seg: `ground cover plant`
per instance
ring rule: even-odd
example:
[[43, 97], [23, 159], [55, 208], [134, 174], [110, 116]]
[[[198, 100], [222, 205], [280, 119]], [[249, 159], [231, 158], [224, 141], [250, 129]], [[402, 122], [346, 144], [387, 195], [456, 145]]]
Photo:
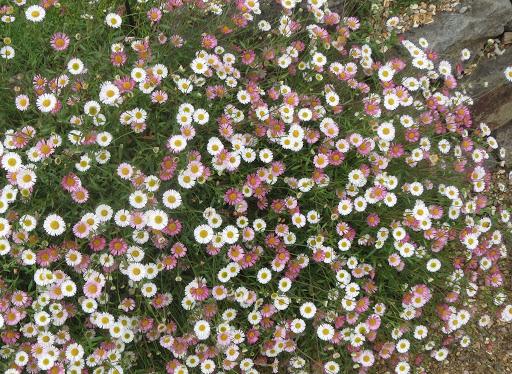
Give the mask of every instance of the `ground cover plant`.
[[[503, 261], [511, 225], [509, 207], [495, 205], [488, 197], [491, 159], [504, 156], [486, 124], [472, 122], [471, 99], [458, 89], [457, 73], [469, 56], [466, 50], [454, 64], [439, 59], [426, 40], [401, 40], [394, 52], [383, 55], [373, 42], [367, 21], [331, 11], [324, 0], [263, 2], [253, 0], [223, 1], [14, 1], [1, 7], [0, 112], [0, 367], [5, 373], [38, 372], [61, 373], [324, 373], [375, 372], [385, 367], [397, 373], [421, 372], [424, 359], [444, 361], [454, 345], [468, 347], [474, 339], [470, 326], [487, 327], [493, 320], [512, 321], [512, 306], [504, 289]], [[495, 309], [492, 315], [479, 315], [477, 298]], [[386, 22], [391, 34], [396, 18]], [[512, 80], [512, 67], [502, 77]]]

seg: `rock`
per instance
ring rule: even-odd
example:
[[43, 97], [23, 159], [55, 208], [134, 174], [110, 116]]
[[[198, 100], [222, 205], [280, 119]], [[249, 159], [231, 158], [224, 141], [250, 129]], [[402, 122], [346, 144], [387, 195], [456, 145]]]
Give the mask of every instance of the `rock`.
[[512, 122], [495, 131], [494, 134], [498, 143], [502, 147], [506, 149], [506, 155], [504, 160], [507, 167], [512, 167]]
[[512, 4], [510, 0], [464, 0], [461, 5], [461, 10], [464, 9], [464, 12], [441, 13], [436, 16], [433, 23], [419, 28], [406, 33], [405, 38], [416, 42], [420, 37], [424, 37], [429, 43], [431, 48], [440, 54], [441, 58], [453, 61], [458, 60], [461, 49], [466, 48], [470, 49], [474, 53], [481, 49], [484, 44], [489, 38], [493, 38], [502, 34], [505, 30], [505, 25], [512, 21]]
[[512, 31], [512, 20], [510, 20], [505, 26], [505, 31]]
[[471, 8], [468, 6], [464, 6], [460, 8], [458, 12], [461, 14], [465, 13]]
[[512, 44], [512, 31], [508, 31], [503, 34], [503, 39], [502, 41], [504, 45], [507, 45]]
[[[464, 48], [470, 49], [474, 56], [481, 51], [488, 39], [495, 38], [502, 35], [504, 43], [510, 40], [510, 34], [505, 31], [505, 27], [512, 24], [512, 2], [508, 0], [464, 0], [460, 5], [459, 12], [443, 13], [436, 15], [434, 22], [406, 33], [404, 37], [415, 42], [421, 37], [426, 38], [431, 48], [437, 52], [441, 59], [445, 59], [455, 63], [459, 61], [460, 51]], [[493, 129], [498, 129], [507, 124], [512, 122], [512, 85], [504, 78], [504, 69], [512, 64], [512, 48], [508, 48], [502, 54], [492, 58], [480, 58], [476, 69], [465, 79], [461, 83], [474, 100], [473, 112], [475, 122], [485, 122]], [[512, 138], [512, 130], [507, 129], [502, 132]], [[512, 141], [508, 141], [507, 145], [512, 155]]]
[[[475, 57], [481, 51], [488, 39], [492, 39], [500, 36], [504, 46], [510, 44], [512, 39], [512, 2], [508, 0], [463, 0], [457, 12], [437, 14], [432, 23], [406, 33], [405, 38], [415, 42], [422, 36], [429, 42], [430, 48], [437, 52], [441, 59], [445, 59], [454, 63], [459, 62], [460, 52], [463, 48], [468, 48]], [[499, 50], [495, 57], [478, 59], [478, 64], [472, 73], [461, 81], [461, 85], [474, 100], [473, 111], [475, 123], [484, 122], [490, 126], [500, 145], [507, 149], [506, 164], [512, 166], [512, 84], [505, 79], [504, 72], [506, 67], [512, 65], [512, 48], [507, 48], [502, 54]]]
[[469, 95], [473, 98], [474, 102], [473, 110], [475, 121], [487, 123], [492, 129], [497, 129], [511, 122], [512, 122], [512, 83], [506, 80], [504, 73], [505, 68], [511, 65], [512, 61], [512, 48], [508, 48], [502, 55], [495, 58], [486, 59], [480, 62], [480, 63], [471, 75], [466, 78], [463, 84], [466, 88]]

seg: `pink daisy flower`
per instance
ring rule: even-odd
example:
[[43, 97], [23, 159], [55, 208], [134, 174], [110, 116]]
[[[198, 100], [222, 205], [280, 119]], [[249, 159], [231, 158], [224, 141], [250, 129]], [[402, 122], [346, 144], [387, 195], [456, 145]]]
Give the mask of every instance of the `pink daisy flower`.
[[151, 95], [151, 99], [152, 103], [161, 104], [166, 103], [168, 99], [168, 95], [165, 91], [159, 90], [155, 90]]
[[79, 187], [79, 188], [71, 192], [71, 196], [74, 201], [79, 204], [83, 204], [83, 203], [87, 202], [88, 198], [89, 198], [89, 194], [88, 190], [82, 187]]
[[234, 188], [229, 188], [225, 193], [224, 197], [224, 201], [228, 204], [233, 206], [239, 204], [243, 200], [243, 196], [242, 193]]
[[63, 189], [69, 192], [78, 191], [81, 187], [81, 182], [79, 178], [73, 173], [69, 173], [63, 177], [61, 181], [61, 185]]
[[187, 252], [187, 249], [185, 245], [179, 242], [176, 242], [171, 248], [171, 253], [172, 253], [174, 257], [179, 258], [185, 257]]
[[123, 51], [120, 51], [116, 52], [112, 52], [110, 56], [110, 60], [113, 66], [118, 67], [122, 66], [126, 63], [127, 59], [126, 53], [122, 52]]
[[90, 298], [94, 298], [94, 299], [100, 296], [102, 289], [102, 288], [101, 284], [93, 280], [88, 280], [83, 287], [83, 292], [85, 296]]
[[170, 218], [168, 223], [166, 227], [162, 230], [165, 234], [172, 236], [176, 236], [177, 235], [181, 232], [182, 226], [181, 222], [179, 220]]
[[200, 283], [195, 287], [191, 287], [190, 292], [191, 295], [194, 300], [199, 301], [203, 301], [208, 298], [209, 294], [208, 286], [207, 288], [205, 284]]
[[247, 50], [249, 51], [245, 51], [242, 53], [241, 60], [243, 64], [250, 65], [255, 59], [255, 52], [251, 50]]
[[148, 20], [150, 20], [152, 24], [157, 23], [159, 22], [162, 16], [162, 12], [157, 8], [152, 8], [147, 12], [147, 16]]
[[63, 51], [67, 49], [69, 45], [70, 41], [69, 37], [65, 34], [60, 32], [54, 33], [50, 40], [50, 44], [53, 49], [57, 51]]
[[161, 263], [166, 270], [170, 270], [175, 268], [177, 264], [177, 260], [175, 256], [166, 256], [162, 258]]
[[212, 49], [216, 47], [217, 45], [217, 40], [215, 36], [210, 34], [205, 34], [202, 36], [202, 40], [201, 43], [202, 47], [208, 49]]
[[89, 244], [89, 247], [95, 252], [97, 252], [102, 250], [105, 248], [106, 242], [105, 238], [101, 236], [95, 236], [90, 240]]
[[124, 76], [119, 79], [115, 80], [114, 83], [118, 88], [119, 89], [121, 94], [129, 92], [132, 92], [135, 87], [136, 83], [132, 78], [128, 76]]
[[374, 213], [372, 213], [367, 216], [367, 224], [371, 227], [375, 227], [379, 225], [380, 221], [378, 214]]
[[110, 241], [109, 245], [109, 249], [112, 254], [118, 256], [116, 255], [121, 255], [127, 252], [128, 246], [128, 245], [123, 239], [119, 238], [115, 238]]
[[76, 237], [80, 238], [84, 238], [88, 236], [90, 232], [90, 226], [86, 223], [82, 221], [78, 222], [73, 226], [73, 232]]

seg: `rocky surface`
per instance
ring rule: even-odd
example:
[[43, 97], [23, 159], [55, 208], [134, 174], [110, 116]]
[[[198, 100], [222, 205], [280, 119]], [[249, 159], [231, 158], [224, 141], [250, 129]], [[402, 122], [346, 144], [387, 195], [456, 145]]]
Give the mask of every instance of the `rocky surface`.
[[[460, 88], [465, 90], [474, 100], [473, 112], [475, 122], [485, 122], [493, 129], [498, 142], [507, 149], [506, 166], [512, 166], [512, 84], [505, 79], [504, 70], [512, 64], [512, 0], [441, 0], [434, 3], [427, 1], [415, 6], [411, 5], [401, 18], [410, 20], [397, 28], [405, 31], [403, 37], [416, 43], [421, 36], [429, 42], [429, 47], [437, 53], [440, 59], [448, 60], [454, 65], [460, 62], [461, 50], [467, 48], [472, 52], [472, 59], [464, 64], [464, 76], [460, 82]], [[330, 7], [339, 12], [347, 0], [329, 0]], [[428, 16], [427, 22], [416, 22], [415, 17], [419, 15]], [[391, 0], [383, 0], [384, 10]], [[385, 12], [381, 15], [386, 19], [390, 15]]]
[[508, 168], [512, 168], [512, 121], [510, 123], [500, 128], [495, 131], [495, 135], [499, 145], [505, 148], [507, 152], [505, 159], [505, 164]]
[[506, 27], [512, 20], [512, 4], [510, 0], [464, 0], [459, 5], [457, 11], [448, 13], [440, 13], [434, 18], [434, 22], [408, 32], [406, 36], [412, 40], [416, 40], [420, 37], [424, 37], [429, 41], [431, 48], [437, 51], [443, 59], [456, 60], [460, 57], [460, 50], [464, 48], [468, 48], [474, 53], [481, 49], [489, 38], [494, 38], [504, 33]]
[[440, 57], [454, 63], [459, 61], [461, 49], [468, 48], [474, 56], [472, 61], [473, 69], [468, 76], [463, 79], [462, 83], [474, 101], [474, 109], [475, 121], [486, 123], [493, 129], [500, 145], [507, 149], [506, 165], [512, 166], [512, 84], [505, 79], [504, 74], [505, 67], [512, 65], [512, 5], [512, 0], [463, 0], [454, 12], [437, 14], [432, 23], [420, 27], [406, 32], [405, 37], [415, 42], [422, 36], [429, 41], [430, 47], [438, 53]]
[[475, 119], [479, 121], [486, 122], [492, 129], [498, 129], [508, 124], [512, 121], [512, 84], [505, 79], [504, 72], [507, 66], [512, 65], [512, 48], [507, 48], [502, 55], [486, 59], [478, 64], [476, 68], [471, 75], [466, 78], [465, 83], [468, 91], [474, 99], [474, 109]]

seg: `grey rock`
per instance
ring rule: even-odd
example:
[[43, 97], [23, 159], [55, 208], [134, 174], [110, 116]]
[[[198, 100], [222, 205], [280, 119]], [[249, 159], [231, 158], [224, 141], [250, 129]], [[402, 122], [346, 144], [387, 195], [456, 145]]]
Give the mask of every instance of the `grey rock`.
[[459, 58], [461, 49], [466, 48], [470, 49], [473, 53], [481, 49], [484, 44], [489, 38], [493, 38], [500, 35], [504, 32], [506, 26], [512, 19], [512, 4], [510, 0], [465, 0], [461, 5], [465, 12], [440, 13], [435, 18], [433, 23], [421, 27], [406, 33], [405, 37], [412, 41], [417, 41], [420, 37], [424, 37], [429, 43], [431, 48], [440, 54], [441, 59], [456, 60]]
[[512, 83], [505, 79], [504, 71], [508, 66], [512, 65], [512, 48], [507, 48], [505, 53], [493, 59], [486, 59], [480, 62], [474, 72], [463, 81], [468, 93], [474, 99], [473, 111], [475, 121], [487, 123], [492, 129], [497, 129], [511, 122], [512, 122]]
[[511, 20], [505, 25], [504, 29], [505, 27], [505, 31], [512, 31], [512, 20]]
[[464, 6], [462, 7], [457, 11], [461, 14], [465, 13], [471, 8], [468, 6]]
[[[405, 37], [410, 40], [416, 41], [422, 36], [429, 41], [430, 47], [438, 53], [441, 59], [446, 59], [454, 63], [459, 62], [460, 52], [463, 48], [468, 48], [476, 58], [488, 39], [495, 38], [512, 29], [512, 0], [464, 0], [457, 12], [439, 14], [435, 17], [434, 22], [407, 33]], [[512, 84], [505, 79], [504, 72], [506, 67], [512, 65], [512, 48], [507, 48], [504, 53], [492, 58], [479, 58], [477, 66], [473, 73], [460, 82], [474, 100], [473, 113], [475, 123], [484, 122], [490, 126], [500, 145], [507, 150], [505, 165], [512, 166]], [[492, 163], [497, 165], [497, 160], [493, 159]]]
[[505, 148], [506, 154], [504, 161], [506, 167], [512, 167], [512, 122], [496, 130], [494, 134], [498, 143], [501, 147]]

